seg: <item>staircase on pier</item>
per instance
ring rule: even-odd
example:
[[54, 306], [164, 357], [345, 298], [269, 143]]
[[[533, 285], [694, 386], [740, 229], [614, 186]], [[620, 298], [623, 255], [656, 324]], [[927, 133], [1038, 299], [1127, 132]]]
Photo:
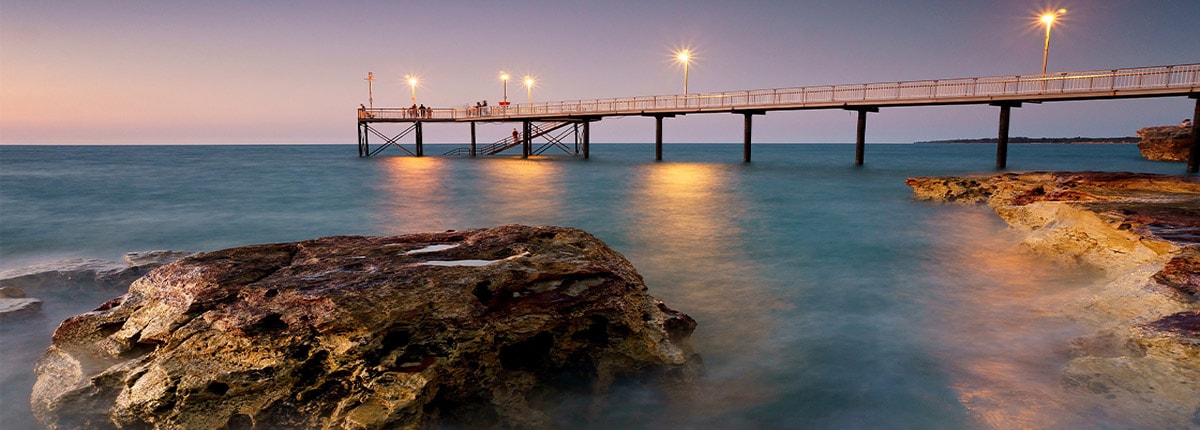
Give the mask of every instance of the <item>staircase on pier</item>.
[[[572, 148], [562, 142], [567, 135], [577, 131], [574, 127], [567, 127], [580, 124], [575, 121], [554, 121], [556, 122], [531, 123], [531, 132], [528, 138], [531, 142], [536, 138], [544, 138], [546, 142], [531, 151], [531, 155], [539, 155], [551, 148], [557, 148], [570, 155], [578, 155], [578, 148]], [[513, 148], [519, 146], [523, 143], [522, 139], [509, 136], [477, 149], [477, 154], [487, 156], [496, 155]], [[442, 154], [448, 156], [464, 156], [470, 154], [470, 147], [459, 147]]]

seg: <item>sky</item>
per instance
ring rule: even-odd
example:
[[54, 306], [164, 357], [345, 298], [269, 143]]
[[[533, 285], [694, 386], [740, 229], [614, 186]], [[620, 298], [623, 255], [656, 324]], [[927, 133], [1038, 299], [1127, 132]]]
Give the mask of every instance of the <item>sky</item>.
[[[1052, 72], [1200, 63], [1200, 3], [1195, 0], [1117, 0], [697, 1], [269, 1], [68, 1], [0, 0], [0, 144], [134, 144], [357, 143], [355, 108], [368, 102], [367, 72], [374, 73], [374, 107], [395, 107], [411, 103], [405, 75], [418, 75], [417, 102], [432, 107], [461, 107], [486, 99], [493, 106], [505, 90], [498, 73], [536, 76], [533, 102], [606, 98], [683, 93], [683, 71], [671, 52], [689, 47], [696, 57], [689, 67], [688, 92], [703, 92], [1039, 73], [1045, 30], [1034, 21], [1041, 10], [1068, 9], [1052, 31], [1048, 68]], [[1011, 136], [1133, 136], [1140, 127], [1173, 124], [1193, 114], [1195, 100], [1169, 98], [1028, 104], [1012, 112]], [[996, 136], [999, 108], [986, 106], [890, 107], [868, 117], [867, 143], [890, 143]], [[857, 115], [846, 110], [772, 112], [754, 119], [754, 142], [853, 143]], [[665, 143], [742, 141], [741, 114], [692, 114], [663, 120]], [[654, 142], [653, 117], [607, 118], [591, 126], [593, 143]], [[470, 140], [467, 124], [431, 124], [425, 127], [426, 143], [464, 143]], [[511, 125], [480, 125], [481, 141], [504, 137]], [[508, 99], [519, 104], [528, 96], [516, 78], [508, 83]]]

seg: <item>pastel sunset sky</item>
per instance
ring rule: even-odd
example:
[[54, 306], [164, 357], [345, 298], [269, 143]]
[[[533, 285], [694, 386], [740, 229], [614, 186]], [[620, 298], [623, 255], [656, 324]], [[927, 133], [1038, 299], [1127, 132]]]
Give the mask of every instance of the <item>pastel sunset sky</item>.
[[[1045, 29], [1035, 21], [1039, 11], [1062, 8], [1069, 10], [1053, 28], [1048, 70], [1069, 71], [1200, 63], [1200, 4], [1195, 0], [1065, 0], [1060, 2], [956, 0], [872, 1], [433, 1], [52, 1], [0, 0], [0, 144], [355, 143], [355, 108], [368, 102], [367, 72], [373, 72], [375, 107], [408, 105], [410, 94], [404, 75], [418, 74], [417, 101], [429, 107], [458, 107], [503, 97], [499, 72], [535, 76], [534, 102], [682, 93], [683, 70], [672, 58], [672, 50], [687, 47], [697, 53], [689, 71], [689, 92], [699, 92], [1039, 73]], [[1031, 104], [1013, 110], [1011, 136], [1132, 136], [1140, 126], [1175, 124], [1193, 112], [1194, 100], [1173, 98]], [[996, 136], [998, 108], [984, 106], [886, 108], [868, 119], [867, 143]], [[754, 142], [853, 142], [855, 113], [831, 110], [776, 112], [755, 119]], [[705, 114], [666, 119], [663, 134], [666, 142], [741, 142], [741, 115]], [[592, 125], [592, 142], [653, 142], [653, 118], [609, 118]], [[426, 127], [426, 142], [463, 143], [470, 139], [466, 125], [439, 124]], [[515, 78], [507, 87], [510, 101], [525, 102], [526, 91]], [[507, 124], [482, 130], [502, 138]]]

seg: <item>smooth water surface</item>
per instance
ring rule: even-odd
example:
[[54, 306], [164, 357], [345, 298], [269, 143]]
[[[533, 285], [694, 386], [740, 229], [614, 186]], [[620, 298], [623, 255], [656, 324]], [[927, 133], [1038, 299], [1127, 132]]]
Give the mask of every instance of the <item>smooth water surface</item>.
[[[905, 177], [993, 173], [994, 145], [867, 145], [865, 166], [853, 166], [854, 145], [756, 145], [752, 163], [741, 163], [741, 145], [666, 145], [664, 162], [653, 162], [653, 145], [593, 145], [589, 161], [565, 156], [519, 158], [413, 158], [396, 151], [369, 159], [356, 158], [355, 146], [194, 146], [0, 147], [0, 269], [68, 257], [119, 259], [124, 252], [163, 249], [195, 251], [344, 234], [384, 235], [492, 226], [511, 223], [564, 225], [586, 229], [629, 258], [645, 278], [652, 294], [700, 322], [692, 340], [706, 363], [707, 373], [691, 395], [665, 396], [636, 387], [618, 387], [607, 396], [604, 413], [584, 419], [564, 400], [561, 424], [603, 428], [1049, 428], [1107, 426], [1100, 413], [1072, 405], [1059, 394], [1057, 377], [1066, 361], [1065, 341], [1088, 330], [1054, 314], [1055, 303], [1097, 280], [1094, 272], [1058, 267], [1021, 252], [1015, 237], [989, 209], [913, 202]], [[0, 322], [3, 385], [0, 406], [7, 428], [34, 427], [28, 406], [33, 361], [48, 344], [50, 331], [62, 318], [94, 308], [114, 294], [100, 291], [48, 303], [40, 319]], [[1093, 170], [1183, 173], [1183, 164], [1143, 161], [1133, 145], [1010, 145], [1008, 165], [1011, 170]], [[428, 145], [426, 154], [439, 154], [450, 146]]]

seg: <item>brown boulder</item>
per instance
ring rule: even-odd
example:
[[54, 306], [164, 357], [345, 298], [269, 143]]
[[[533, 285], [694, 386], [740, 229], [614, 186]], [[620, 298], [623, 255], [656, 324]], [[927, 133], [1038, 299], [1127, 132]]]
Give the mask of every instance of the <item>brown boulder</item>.
[[127, 427], [207, 428], [416, 428], [440, 423], [474, 428], [503, 427], [538, 428], [552, 425], [552, 417], [538, 407], [561, 397], [554, 394], [571, 389], [596, 394], [594, 407], [602, 407], [603, 394], [616, 377], [653, 373], [663, 382], [687, 380], [700, 365], [688, 341], [696, 322], [649, 296], [640, 276], [625, 258], [582, 230], [555, 227], [506, 226], [493, 229], [386, 237], [332, 237], [293, 243], [250, 246], [196, 255], [161, 267], [135, 282], [124, 296], [88, 313], [66, 320], [54, 334], [52, 346], [38, 362], [32, 402], [35, 415], [46, 426], [58, 428]]
[[1149, 160], [1160, 161], [1188, 161], [1192, 139], [1192, 128], [1179, 126], [1157, 126], [1155, 127], [1147, 127], [1137, 130], [1137, 134], [1141, 138], [1138, 147], [1143, 157]]

